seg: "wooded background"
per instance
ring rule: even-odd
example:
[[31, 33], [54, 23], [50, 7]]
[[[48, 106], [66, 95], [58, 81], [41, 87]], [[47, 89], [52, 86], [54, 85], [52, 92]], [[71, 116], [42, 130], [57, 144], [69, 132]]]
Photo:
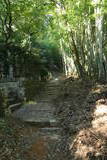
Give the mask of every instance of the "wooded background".
[[[49, 77], [53, 71], [58, 72], [64, 72], [66, 76], [71, 75], [77, 74], [81, 78], [87, 77], [94, 78], [98, 80], [107, 81], [107, 29], [107, 0], [43, 0], [1, 0], [0, 5], [0, 68], [1, 76], [8, 77], [31, 77], [38, 78]], [[13, 75], [10, 74], [11, 70], [13, 70]]]

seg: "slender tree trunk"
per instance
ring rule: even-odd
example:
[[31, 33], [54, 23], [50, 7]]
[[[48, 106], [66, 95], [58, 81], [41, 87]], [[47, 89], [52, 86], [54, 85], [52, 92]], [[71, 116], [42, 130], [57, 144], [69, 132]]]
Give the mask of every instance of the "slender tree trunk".
[[103, 15], [102, 10], [103, 0], [98, 0], [94, 1], [95, 3], [95, 16], [96, 14], [95, 23], [95, 52], [96, 60], [98, 67], [98, 79], [101, 80], [105, 78], [104, 65], [103, 66], [104, 62], [104, 56], [102, 44], [103, 42]]
[[70, 34], [72, 41], [73, 49], [75, 56], [75, 60], [74, 60], [76, 64], [76, 66], [79, 68], [77, 70], [79, 71], [79, 75], [81, 78], [85, 78], [86, 75], [85, 70], [81, 64], [80, 62], [78, 50], [76, 45], [75, 42], [73, 35], [73, 33], [71, 30]]

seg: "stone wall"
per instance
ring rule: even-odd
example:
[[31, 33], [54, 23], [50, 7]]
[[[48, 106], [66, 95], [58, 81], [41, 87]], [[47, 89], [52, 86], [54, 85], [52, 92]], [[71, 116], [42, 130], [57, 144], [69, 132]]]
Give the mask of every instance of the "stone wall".
[[22, 84], [23, 84], [22, 81], [18, 80], [20, 81], [12, 82], [6, 82], [2, 83], [4, 82], [0, 83], [0, 89], [4, 89], [3, 90], [7, 96], [11, 99], [13, 98], [14, 99], [16, 97], [21, 100], [23, 100], [25, 96], [25, 93], [24, 88]]

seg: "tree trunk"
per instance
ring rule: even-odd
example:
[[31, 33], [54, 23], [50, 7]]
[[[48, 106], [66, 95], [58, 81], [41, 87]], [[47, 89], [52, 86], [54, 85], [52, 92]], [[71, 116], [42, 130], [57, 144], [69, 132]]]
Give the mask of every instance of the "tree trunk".
[[103, 17], [102, 8], [103, 0], [96, 0], [96, 1], [94, 0], [95, 4], [95, 16], [96, 14], [95, 21], [95, 51], [96, 61], [98, 68], [98, 79], [100, 80], [104, 80], [105, 76], [104, 65], [103, 66], [104, 62], [104, 56], [102, 44], [103, 42]]

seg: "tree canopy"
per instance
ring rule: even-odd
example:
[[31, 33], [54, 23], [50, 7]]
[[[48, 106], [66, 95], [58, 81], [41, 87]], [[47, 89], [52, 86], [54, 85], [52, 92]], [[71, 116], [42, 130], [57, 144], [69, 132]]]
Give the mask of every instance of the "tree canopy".
[[[106, 41], [107, 41], [106, 34], [106, 29], [107, 25], [106, 18], [107, 11], [106, 0], [56, 0], [18, 0], [1, 0], [0, 7], [0, 47], [1, 45], [0, 54], [0, 64], [6, 67], [7, 64], [7, 70], [5, 69], [6, 74], [9, 74], [9, 65], [15, 66], [12, 68], [21, 68], [21, 69], [13, 69], [18, 72], [18, 75], [23, 75], [21, 70], [23, 67], [23, 73], [25, 73], [26, 64], [29, 63], [28, 70], [31, 63], [35, 64], [37, 65], [31, 65], [31, 68], [41, 68], [41, 66], [45, 66], [47, 69], [46, 61], [50, 61], [55, 65], [62, 71], [67, 75], [76, 74], [82, 78], [87, 76], [95, 78], [101, 80], [101, 79], [106, 80], [107, 78], [107, 62], [106, 64], [107, 56], [106, 52], [107, 48]], [[32, 74], [35, 75], [36, 71]], [[33, 60], [35, 56], [35, 61]]]

